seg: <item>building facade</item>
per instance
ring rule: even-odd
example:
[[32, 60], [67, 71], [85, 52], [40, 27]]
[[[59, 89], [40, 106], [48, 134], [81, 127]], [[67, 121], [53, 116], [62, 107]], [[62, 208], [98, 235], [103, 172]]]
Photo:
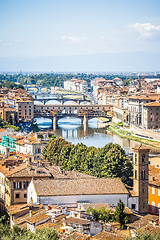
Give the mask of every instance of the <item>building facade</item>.
[[149, 212], [153, 214], [157, 214], [158, 216], [160, 209], [160, 168], [159, 164], [156, 164], [156, 166], [150, 166], [149, 168], [150, 172], [149, 179]]
[[142, 112], [142, 124], [145, 129], [160, 129], [160, 103], [159, 101], [155, 101], [155, 102], [148, 103], [143, 105]]
[[145, 148], [140, 145], [140, 147], [136, 147], [132, 149], [134, 150], [133, 161], [134, 166], [133, 173], [133, 191], [138, 197], [138, 211], [141, 213], [147, 213], [149, 209], [148, 206], [148, 178], [149, 174], [148, 170], [149, 160], [149, 149]]
[[24, 98], [24, 99], [17, 100], [15, 106], [16, 104], [17, 121], [19, 122], [23, 121], [24, 122], [29, 122], [33, 120], [34, 118], [34, 101], [31, 99]]

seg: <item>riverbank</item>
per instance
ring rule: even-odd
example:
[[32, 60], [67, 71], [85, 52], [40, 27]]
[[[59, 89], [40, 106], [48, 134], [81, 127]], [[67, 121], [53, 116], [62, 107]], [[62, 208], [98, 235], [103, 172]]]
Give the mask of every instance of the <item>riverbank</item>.
[[134, 135], [135, 134], [131, 131], [130, 131], [127, 129], [120, 126], [116, 123], [112, 122], [109, 122], [107, 127], [107, 131], [108, 130], [114, 134], [115, 134], [121, 137], [122, 138], [128, 139], [133, 141], [141, 143], [148, 146], [152, 154], [153, 152], [156, 153], [160, 153], [160, 142], [158, 141], [153, 140], [149, 139], [148, 139]]

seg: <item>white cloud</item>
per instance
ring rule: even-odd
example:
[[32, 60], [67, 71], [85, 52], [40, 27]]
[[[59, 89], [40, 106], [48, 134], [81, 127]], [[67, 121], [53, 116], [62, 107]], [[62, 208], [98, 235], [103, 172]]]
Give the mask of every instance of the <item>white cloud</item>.
[[106, 37], [102, 36], [101, 35], [100, 40], [108, 43], [117, 43], [121, 40], [120, 39], [119, 37]]
[[19, 39], [14, 40], [17, 42], [15, 43], [18, 43], [22, 41]]
[[6, 42], [5, 41], [4, 46], [12, 46], [14, 44], [11, 42]]
[[129, 24], [128, 26], [130, 29], [134, 29], [135, 30], [143, 37], [150, 37], [158, 33], [159, 31], [160, 33], [160, 25], [157, 26], [150, 23], [131, 23], [133, 24]]
[[83, 36], [79, 37], [70, 36], [64, 35], [64, 37], [63, 35], [61, 39], [64, 41], [67, 41], [75, 43], [80, 43], [84, 42], [88, 40], [87, 38]]

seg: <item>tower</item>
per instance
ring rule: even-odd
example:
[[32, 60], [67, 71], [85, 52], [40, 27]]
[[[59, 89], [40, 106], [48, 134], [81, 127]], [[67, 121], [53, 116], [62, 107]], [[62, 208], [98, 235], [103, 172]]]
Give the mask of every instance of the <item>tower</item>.
[[149, 155], [149, 151], [150, 149], [145, 148], [145, 147], [141, 145], [138, 147], [134, 147], [133, 150], [133, 166], [134, 164], [133, 173], [133, 189], [136, 194], [137, 194], [138, 198], [138, 211], [141, 213], [147, 213], [148, 211], [148, 173]]

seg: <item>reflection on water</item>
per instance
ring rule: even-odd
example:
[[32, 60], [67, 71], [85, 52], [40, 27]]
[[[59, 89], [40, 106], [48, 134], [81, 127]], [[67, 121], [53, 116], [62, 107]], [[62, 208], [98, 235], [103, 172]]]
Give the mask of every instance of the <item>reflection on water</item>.
[[[81, 142], [86, 145], [89, 146], [102, 147], [111, 142], [120, 144], [125, 150], [127, 152], [132, 152], [132, 147], [134, 147], [136, 143], [127, 139], [124, 139], [116, 135], [107, 135], [106, 132], [106, 127], [105, 129], [106, 124], [100, 123], [97, 119], [93, 119], [89, 120], [88, 125], [87, 127], [84, 127], [80, 119], [68, 117], [68, 118], [59, 119], [57, 128], [54, 132], [56, 136], [61, 136], [68, 141], [72, 142], [74, 144], [80, 143]], [[42, 130], [50, 129], [51, 125], [51, 120], [49, 119], [41, 118], [37, 118], [36, 120], [39, 126]]]

